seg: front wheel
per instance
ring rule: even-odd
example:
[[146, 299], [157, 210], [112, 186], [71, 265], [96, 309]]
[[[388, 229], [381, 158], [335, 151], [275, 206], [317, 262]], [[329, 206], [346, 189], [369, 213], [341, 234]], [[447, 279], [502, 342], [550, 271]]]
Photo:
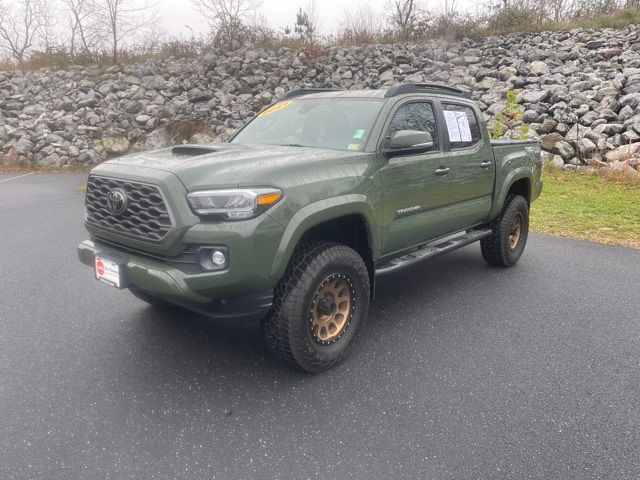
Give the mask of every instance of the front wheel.
[[481, 240], [481, 251], [484, 259], [491, 265], [503, 267], [509, 267], [515, 265], [524, 251], [529, 231], [529, 205], [525, 198], [519, 195], [514, 195], [507, 198], [502, 213], [492, 224], [492, 234], [488, 237]]
[[264, 321], [264, 336], [267, 344], [275, 354], [290, 363], [312, 372], [327, 370], [343, 359], [348, 353], [354, 342], [358, 332], [367, 317], [370, 296], [368, 271], [362, 258], [352, 248], [331, 242], [308, 242], [298, 247], [286, 272], [276, 289], [273, 313]]

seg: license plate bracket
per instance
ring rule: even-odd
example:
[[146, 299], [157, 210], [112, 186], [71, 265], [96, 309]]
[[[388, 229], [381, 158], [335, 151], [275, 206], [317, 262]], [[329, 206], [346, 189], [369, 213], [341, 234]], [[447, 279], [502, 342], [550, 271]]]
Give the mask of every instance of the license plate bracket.
[[128, 287], [128, 284], [125, 272], [125, 267], [127, 263], [128, 259], [122, 256], [98, 252], [95, 254], [94, 269], [96, 279], [111, 286], [122, 289]]

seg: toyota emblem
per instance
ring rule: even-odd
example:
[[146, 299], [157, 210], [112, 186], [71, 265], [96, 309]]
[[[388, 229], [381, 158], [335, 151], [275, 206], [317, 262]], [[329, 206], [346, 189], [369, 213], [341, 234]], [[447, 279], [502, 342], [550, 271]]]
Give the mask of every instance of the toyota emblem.
[[108, 192], [106, 201], [108, 210], [116, 215], [120, 215], [126, 210], [127, 206], [127, 197], [125, 192], [121, 189], [114, 189]]

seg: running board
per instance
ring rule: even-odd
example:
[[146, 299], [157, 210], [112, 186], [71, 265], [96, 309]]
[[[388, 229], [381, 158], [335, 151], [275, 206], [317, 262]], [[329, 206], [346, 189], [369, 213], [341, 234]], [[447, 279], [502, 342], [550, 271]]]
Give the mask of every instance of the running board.
[[446, 253], [465, 246], [490, 236], [493, 232], [489, 229], [484, 230], [475, 230], [441, 242], [442, 243], [427, 244], [410, 253], [392, 259], [382, 263], [376, 267], [376, 274], [378, 275], [393, 272], [420, 262], [438, 255]]

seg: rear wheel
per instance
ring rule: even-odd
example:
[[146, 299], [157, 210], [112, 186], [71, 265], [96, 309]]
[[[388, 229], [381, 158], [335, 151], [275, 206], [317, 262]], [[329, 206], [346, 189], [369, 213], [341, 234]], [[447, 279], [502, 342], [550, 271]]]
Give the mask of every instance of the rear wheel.
[[508, 267], [515, 265], [524, 251], [528, 236], [529, 224], [529, 205], [525, 198], [519, 195], [514, 195], [507, 198], [502, 214], [491, 224], [492, 232], [491, 236], [481, 240], [481, 251], [484, 259], [490, 264], [495, 266]]
[[309, 242], [298, 247], [286, 272], [276, 289], [273, 313], [264, 321], [264, 334], [266, 342], [274, 353], [288, 362], [308, 371], [317, 372], [329, 369], [347, 355], [368, 313], [370, 291], [368, 272], [363, 259], [352, 249], [343, 245], [330, 242]]

